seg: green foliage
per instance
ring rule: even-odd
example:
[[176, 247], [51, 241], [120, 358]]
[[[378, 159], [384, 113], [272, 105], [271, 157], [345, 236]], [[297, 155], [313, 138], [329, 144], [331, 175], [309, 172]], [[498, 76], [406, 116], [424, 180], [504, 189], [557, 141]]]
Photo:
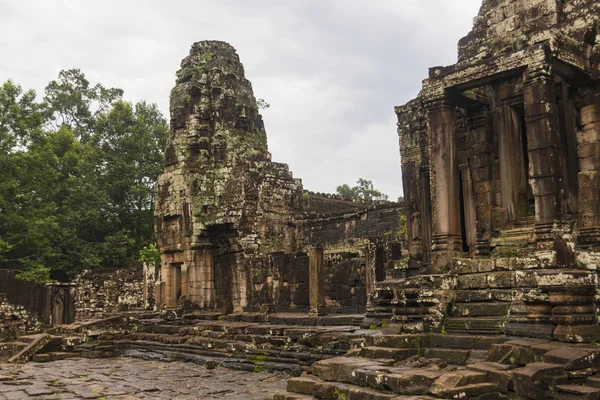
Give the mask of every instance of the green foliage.
[[145, 263], [152, 263], [156, 266], [159, 266], [161, 263], [160, 255], [158, 249], [152, 244], [147, 245], [143, 249], [139, 251], [139, 257], [138, 261]]
[[302, 201], [303, 205], [307, 207], [308, 206], [310, 205], [310, 200], [311, 198], [309, 193], [308, 192], [304, 192], [302, 197]]
[[258, 98], [260, 99], [257, 99], [257, 104], [258, 108], [264, 110], [264, 109], [268, 109], [270, 106], [271, 105], [262, 98]]
[[337, 187], [337, 194], [349, 198], [356, 199], [360, 199], [366, 201], [388, 201], [388, 196], [375, 189], [373, 185], [372, 181], [361, 178], [359, 178], [356, 186], [352, 187], [346, 184], [341, 185]]
[[402, 211], [399, 211], [398, 226], [398, 234], [401, 235], [405, 235], [407, 232], [407, 222], [406, 217]]
[[168, 132], [167, 123], [156, 106], [141, 102], [134, 105], [121, 100], [122, 89], [106, 89], [100, 84], [92, 86], [79, 70], [61, 71], [58, 81], [52, 81], [46, 88], [44, 102], [36, 103], [34, 91], [23, 92], [21, 87], [9, 81], [0, 86], [0, 201], [0, 267], [20, 269], [20, 277], [41, 281], [69, 279], [84, 269], [124, 266], [136, 261], [140, 250], [153, 240], [153, 213], [157, 177], [162, 170], [164, 149]]

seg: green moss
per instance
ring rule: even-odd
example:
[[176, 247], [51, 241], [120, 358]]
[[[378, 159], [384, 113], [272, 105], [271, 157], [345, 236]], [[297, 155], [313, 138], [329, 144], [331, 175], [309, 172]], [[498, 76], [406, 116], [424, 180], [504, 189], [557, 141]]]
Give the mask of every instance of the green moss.
[[262, 355], [256, 355], [250, 359], [250, 361], [255, 362], [264, 362], [266, 360], [266, 356]]
[[227, 320], [227, 316], [223, 315], [221, 316], [219, 316], [218, 319], [219, 321], [223, 321]]
[[334, 390], [333, 397], [334, 395], [334, 399], [339, 400], [348, 400], [349, 398], [348, 393], [340, 390], [336, 387]]
[[264, 364], [256, 364], [253, 371], [255, 373], [265, 372], [266, 368]]

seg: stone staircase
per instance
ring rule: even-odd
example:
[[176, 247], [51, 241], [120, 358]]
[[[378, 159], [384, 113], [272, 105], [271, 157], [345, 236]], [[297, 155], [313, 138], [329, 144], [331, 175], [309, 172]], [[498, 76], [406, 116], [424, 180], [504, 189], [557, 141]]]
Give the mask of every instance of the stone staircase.
[[[60, 327], [53, 335], [48, 335], [49, 342], [29, 353], [21, 361], [33, 360], [39, 362], [52, 361], [69, 357], [103, 358], [121, 355], [146, 359], [167, 361], [182, 360], [209, 366], [217, 366], [257, 372], [265, 370], [283, 371], [291, 375], [298, 375], [308, 370], [315, 361], [342, 356], [357, 343], [362, 343], [366, 335], [372, 333], [379, 322], [360, 315], [339, 314], [312, 318], [305, 314], [276, 314], [268, 315], [253, 313], [223, 315], [219, 313], [197, 311], [185, 313], [175, 310], [170, 310], [161, 314], [138, 314], [132, 313]], [[19, 337], [17, 341], [3, 344], [5, 358], [11, 357], [28, 346], [29, 337]]]
[[458, 335], [450, 334], [390, 335], [384, 332], [366, 337], [368, 346], [349, 352], [347, 356], [328, 359], [314, 363], [310, 374], [288, 379], [287, 392], [273, 395], [273, 400], [332, 399], [365, 400], [402, 399], [454, 399], [551, 398], [564, 400], [577, 399], [600, 399], [600, 348], [594, 345], [573, 345], [550, 341], [510, 338], [499, 336]]

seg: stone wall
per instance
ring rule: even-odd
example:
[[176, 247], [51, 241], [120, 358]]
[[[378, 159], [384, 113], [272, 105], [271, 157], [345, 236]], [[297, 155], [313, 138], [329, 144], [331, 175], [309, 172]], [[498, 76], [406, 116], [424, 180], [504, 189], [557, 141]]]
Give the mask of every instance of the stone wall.
[[0, 342], [6, 340], [15, 338], [20, 335], [28, 333], [35, 332], [40, 329], [42, 325], [35, 313], [29, 311], [23, 306], [10, 303], [5, 293], [0, 293]]
[[[96, 270], [86, 271], [75, 278], [72, 283], [75, 288], [74, 304], [76, 321], [100, 318], [106, 314], [139, 309], [153, 308], [152, 298], [154, 293], [154, 281], [150, 285], [150, 290], [144, 288], [144, 265], [137, 264], [129, 268], [122, 269]], [[151, 296], [148, 300], [145, 296]]]
[[36, 315], [41, 319], [48, 322], [49, 315], [48, 292], [45, 284], [20, 279], [15, 277], [16, 271], [12, 270], [0, 269], [0, 293], [4, 294], [6, 300], [11, 304], [20, 306], [32, 313]]

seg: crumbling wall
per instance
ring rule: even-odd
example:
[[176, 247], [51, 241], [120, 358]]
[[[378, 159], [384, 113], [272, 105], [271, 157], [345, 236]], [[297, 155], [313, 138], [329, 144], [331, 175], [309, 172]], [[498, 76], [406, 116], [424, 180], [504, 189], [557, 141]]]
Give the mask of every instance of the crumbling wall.
[[137, 264], [129, 268], [106, 270], [93, 270], [84, 272], [75, 278], [72, 282], [75, 286], [75, 321], [100, 318], [105, 314], [145, 308], [144, 287], [144, 273], [142, 264]]
[[40, 329], [42, 325], [35, 313], [29, 311], [23, 306], [10, 303], [5, 293], [0, 293], [0, 342], [4, 340], [16, 338], [17, 336], [36, 331]]
[[48, 322], [49, 315], [48, 292], [47, 288], [45, 284], [36, 282], [23, 280], [15, 277], [17, 271], [2, 269], [0, 272], [0, 293], [4, 294], [4, 297], [7, 302], [18, 307], [22, 307], [28, 312], [36, 315], [42, 320]]

